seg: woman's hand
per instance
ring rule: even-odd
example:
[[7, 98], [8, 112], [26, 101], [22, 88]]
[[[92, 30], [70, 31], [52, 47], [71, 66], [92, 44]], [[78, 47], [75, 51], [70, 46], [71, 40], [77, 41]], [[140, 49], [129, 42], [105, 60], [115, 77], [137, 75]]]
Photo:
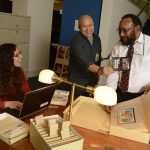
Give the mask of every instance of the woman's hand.
[[5, 101], [4, 103], [4, 107], [7, 108], [8, 107], [14, 109], [16, 109], [20, 110], [21, 109], [23, 104], [19, 101]]

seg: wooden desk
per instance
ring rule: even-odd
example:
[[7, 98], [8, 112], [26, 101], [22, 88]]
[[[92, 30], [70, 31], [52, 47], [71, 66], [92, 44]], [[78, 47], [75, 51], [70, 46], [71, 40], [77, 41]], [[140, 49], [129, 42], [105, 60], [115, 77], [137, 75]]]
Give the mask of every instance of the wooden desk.
[[[103, 150], [99, 148], [94, 148], [89, 145], [92, 144], [99, 144], [108, 146], [113, 147], [119, 148], [123, 150], [150, 150], [150, 145], [137, 142], [113, 136], [90, 130], [82, 128], [75, 126], [73, 126], [80, 134], [81, 135], [83, 136], [84, 140], [83, 150]], [[27, 137], [9, 146], [2, 141], [0, 139], [0, 150], [35, 150], [31, 143], [30, 142], [29, 137]], [[65, 108], [63, 107], [52, 107], [40, 113], [36, 114], [37, 115], [42, 114], [45, 116], [58, 114], [58, 115], [62, 116], [62, 113]], [[28, 123], [29, 123], [30, 119], [34, 117], [35, 116], [31, 116], [26, 119], [23, 120]]]

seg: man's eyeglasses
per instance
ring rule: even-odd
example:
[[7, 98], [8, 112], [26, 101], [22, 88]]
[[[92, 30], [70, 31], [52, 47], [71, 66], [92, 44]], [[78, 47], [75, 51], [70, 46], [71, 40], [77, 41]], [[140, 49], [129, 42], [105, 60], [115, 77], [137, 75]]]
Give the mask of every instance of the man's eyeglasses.
[[129, 28], [125, 29], [126, 28], [120, 29], [116, 29], [116, 30], [119, 34], [123, 32], [125, 34], [131, 29], [135, 27], [136, 26], [138, 25], [134, 25]]

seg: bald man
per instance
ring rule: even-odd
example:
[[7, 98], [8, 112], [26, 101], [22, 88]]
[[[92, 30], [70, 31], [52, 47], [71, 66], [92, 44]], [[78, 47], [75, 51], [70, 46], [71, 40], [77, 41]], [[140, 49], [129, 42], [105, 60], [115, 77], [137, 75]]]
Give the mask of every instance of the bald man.
[[[73, 82], [77, 83], [84, 86], [95, 86], [97, 83], [97, 76], [101, 74], [106, 75], [107, 75], [113, 72], [113, 69], [110, 67], [100, 67], [101, 57], [101, 41], [99, 37], [95, 34], [94, 33], [94, 22], [92, 17], [88, 15], [84, 15], [80, 17], [79, 22], [79, 31], [72, 39], [70, 45], [70, 54], [69, 71], [69, 75], [68, 79]], [[76, 88], [76, 93], [75, 91], [76, 96], [85, 95], [83, 96], [88, 96], [85, 90], [80, 89]]]

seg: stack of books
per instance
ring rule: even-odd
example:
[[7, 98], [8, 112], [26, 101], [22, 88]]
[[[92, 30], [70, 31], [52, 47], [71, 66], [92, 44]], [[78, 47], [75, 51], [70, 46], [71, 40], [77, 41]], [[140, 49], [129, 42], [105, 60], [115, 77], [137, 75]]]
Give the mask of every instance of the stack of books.
[[10, 145], [25, 137], [29, 134], [29, 125], [17, 118], [7, 113], [3, 113], [1, 114], [0, 115], [0, 139], [4, 141], [5, 142]]

